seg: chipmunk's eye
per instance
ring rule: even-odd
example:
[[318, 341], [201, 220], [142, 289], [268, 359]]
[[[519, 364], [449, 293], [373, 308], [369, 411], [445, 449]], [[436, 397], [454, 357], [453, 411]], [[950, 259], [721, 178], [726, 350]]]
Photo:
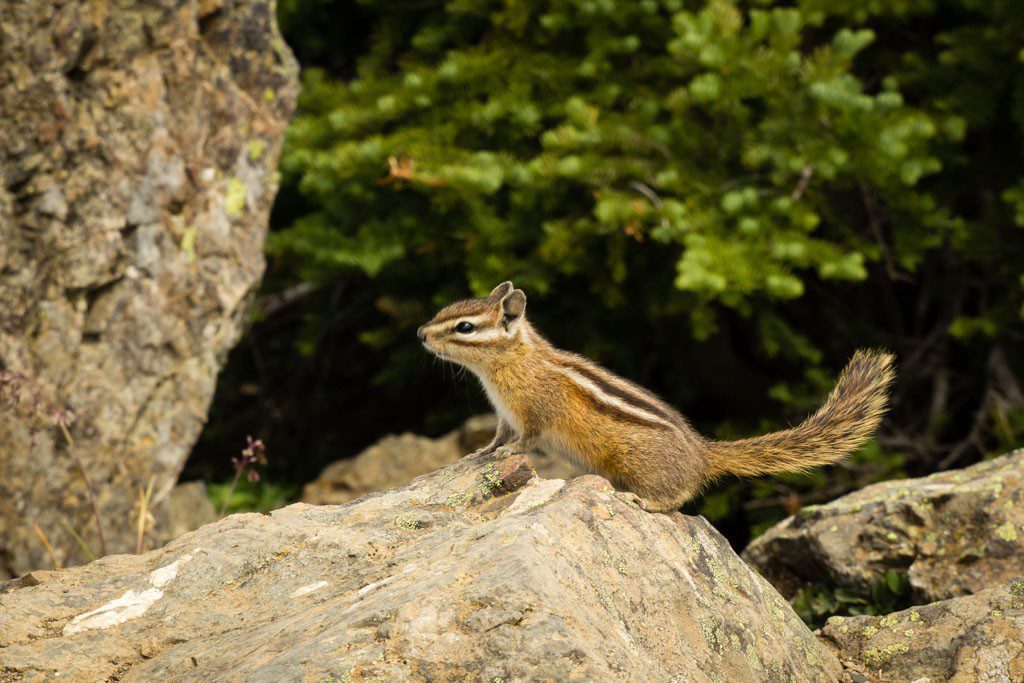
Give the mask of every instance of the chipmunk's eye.
[[476, 326], [474, 324], [467, 321], [461, 321], [453, 328], [457, 333], [466, 334], [470, 333], [475, 330]]

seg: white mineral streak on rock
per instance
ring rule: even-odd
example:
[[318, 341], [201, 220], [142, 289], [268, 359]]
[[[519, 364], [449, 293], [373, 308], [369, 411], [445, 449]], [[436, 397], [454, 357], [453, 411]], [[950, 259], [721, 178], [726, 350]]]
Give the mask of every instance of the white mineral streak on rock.
[[540, 479], [534, 478], [522, 491], [516, 499], [503, 514], [508, 515], [522, 513], [542, 505], [552, 498], [564, 486], [565, 481], [561, 479]]
[[118, 598], [98, 608], [75, 617], [63, 629], [63, 635], [70, 635], [87, 630], [108, 628], [143, 615], [149, 608], [164, 596], [162, 588], [177, 576], [179, 568], [193, 557], [194, 553], [187, 553], [173, 562], [150, 573], [148, 581], [151, 587], [141, 590], [130, 589]]
[[152, 588], [141, 591], [130, 590], [120, 597], [96, 609], [76, 617], [64, 627], [63, 634], [68, 635], [92, 629], [104, 629], [138, 617], [145, 613], [156, 601], [163, 597], [163, 590]]
[[328, 581], [321, 580], [298, 588], [290, 594], [290, 597], [295, 598], [307, 595], [324, 587], [330, 584]]

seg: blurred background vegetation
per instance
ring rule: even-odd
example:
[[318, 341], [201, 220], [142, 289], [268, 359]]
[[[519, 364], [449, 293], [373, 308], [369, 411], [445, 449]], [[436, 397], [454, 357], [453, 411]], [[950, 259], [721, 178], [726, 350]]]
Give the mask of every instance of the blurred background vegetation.
[[[537, 0], [279, 0], [281, 27], [304, 68], [304, 91], [281, 164], [282, 188], [273, 217], [267, 276], [248, 336], [234, 352], [220, 383], [210, 422], [184, 477], [230, 480], [230, 456], [248, 433], [268, 442], [271, 497], [286, 498], [330, 461], [348, 457], [389, 431], [440, 434], [487, 406], [476, 385], [427, 359], [412, 333], [439, 306], [511, 278], [528, 293], [530, 316], [545, 335], [659, 392], [708, 433], [722, 438], [753, 434], [799, 420], [819, 403], [855, 347], [884, 345], [900, 357], [894, 408], [878, 439], [846, 464], [806, 475], [722, 484], [697, 505], [740, 548], [761, 529], [802, 505], [828, 500], [875, 480], [963, 466], [1020, 443], [1024, 432], [1024, 4], [1017, 0]], [[267, 491], [247, 487], [245, 492], [266, 507]]]

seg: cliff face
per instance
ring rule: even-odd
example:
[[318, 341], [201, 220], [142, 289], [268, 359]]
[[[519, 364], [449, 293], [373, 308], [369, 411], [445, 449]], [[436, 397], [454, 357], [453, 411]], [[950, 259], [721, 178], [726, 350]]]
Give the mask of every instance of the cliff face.
[[34, 523], [64, 564], [83, 559], [69, 530], [76, 530], [96, 552], [100, 546], [79, 461], [94, 489], [110, 552], [133, 549], [134, 502], [152, 479], [158, 501], [172, 486], [202, 426], [224, 356], [239, 337], [247, 303], [262, 274], [267, 217], [276, 189], [275, 169], [284, 130], [297, 94], [297, 68], [275, 25], [273, 0], [159, 0], [143, 3], [28, 0], [0, 5], [0, 266], [0, 577], [51, 565]]
[[822, 647], [779, 594], [737, 557], [721, 536], [702, 518], [646, 513], [619, 500], [605, 480], [590, 475], [568, 481], [536, 478], [525, 455], [468, 456], [398, 489], [366, 496], [343, 506], [292, 505], [268, 515], [235, 515], [181, 537], [163, 549], [139, 556], [116, 556], [61, 572], [36, 572], [0, 588], [0, 643], [5, 674], [13, 677], [82, 680], [371, 680], [834, 681], [841, 674], [838, 660]]

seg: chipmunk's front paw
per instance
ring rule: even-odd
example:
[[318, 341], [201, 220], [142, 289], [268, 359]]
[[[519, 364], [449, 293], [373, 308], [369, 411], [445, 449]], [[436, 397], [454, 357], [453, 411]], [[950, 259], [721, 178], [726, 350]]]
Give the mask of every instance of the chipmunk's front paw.
[[532, 452], [530, 448], [519, 442], [508, 443], [497, 448], [495, 452], [502, 456], [526, 455], [529, 456]]
[[634, 493], [626, 491], [616, 491], [615, 494], [618, 498], [628, 505], [634, 505], [642, 510], [647, 510], [647, 502], [645, 499]]

